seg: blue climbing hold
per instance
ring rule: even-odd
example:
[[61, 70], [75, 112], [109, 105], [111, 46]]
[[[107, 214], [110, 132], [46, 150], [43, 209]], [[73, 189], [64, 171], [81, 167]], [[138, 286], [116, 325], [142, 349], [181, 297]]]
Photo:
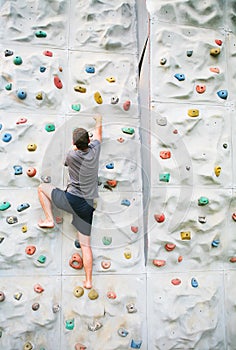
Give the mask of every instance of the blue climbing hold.
[[14, 165], [13, 167], [15, 172], [15, 175], [19, 175], [23, 173], [22, 166], [18, 165]]
[[213, 246], [211, 247], [218, 247], [220, 243], [220, 240], [214, 239], [216, 240], [213, 240], [211, 245]]
[[5, 57], [8, 57], [13, 55], [13, 51], [12, 51], [8, 49], [6, 49], [4, 53], [5, 53]]
[[0, 131], [2, 128], [2, 124], [0, 124]]
[[18, 90], [17, 93], [18, 98], [22, 100], [24, 100], [26, 98], [27, 94], [24, 90]]
[[122, 337], [126, 337], [128, 334], [129, 332], [124, 328], [122, 327], [118, 329], [118, 334]]
[[12, 89], [12, 83], [10, 83], [6, 85], [5, 88], [7, 91], [13, 90]]
[[131, 348], [136, 349], [140, 349], [142, 344], [142, 341], [134, 341], [132, 338], [131, 344]]
[[86, 66], [85, 70], [86, 70], [87, 73], [95, 73], [95, 67], [93, 66]]
[[176, 78], [180, 81], [184, 81], [185, 80], [185, 76], [186, 75], [177, 73], [173, 76]]
[[106, 168], [109, 169], [114, 169], [114, 163], [112, 162], [107, 164], [106, 163]]
[[228, 91], [226, 90], [219, 90], [217, 93], [218, 96], [222, 99], [227, 99], [228, 95]]
[[42, 66], [40, 68], [40, 72], [42, 73], [46, 71], [46, 67]]
[[197, 288], [198, 287], [198, 283], [196, 279], [194, 278], [191, 279], [191, 284], [193, 288]]
[[5, 133], [2, 137], [2, 141], [6, 142], [10, 142], [12, 138], [12, 135], [9, 133]]
[[130, 206], [131, 203], [130, 202], [128, 199], [124, 199], [121, 201], [121, 205], [128, 206]]
[[78, 239], [77, 238], [74, 242], [75, 247], [79, 249], [81, 248], [80, 243]]
[[18, 206], [17, 207], [17, 211], [20, 212], [21, 212], [26, 209], [30, 207], [29, 203], [23, 203]]

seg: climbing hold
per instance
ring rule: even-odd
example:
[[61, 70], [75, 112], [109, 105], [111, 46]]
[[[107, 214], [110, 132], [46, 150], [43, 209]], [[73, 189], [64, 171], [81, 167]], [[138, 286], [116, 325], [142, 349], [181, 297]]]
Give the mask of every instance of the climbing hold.
[[100, 91], [99, 93], [98, 91], [94, 93], [94, 98], [97, 103], [98, 104], [102, 104], [103, 102], [102, 95], [101, 97]]
[[161, 223], [165, 221], [165, 217], [164, 213], [160, 213], [162, 214], [154, 214], [154, 216], [155, 220], [159, 223]]
[[126, 306], [126, 308], [129, 314], [130, 313], [136, 313], [137, 311], [137, 310], [134, 303], [128, 303]]
[[30, 177], [34, 177], [35, 176], [37, 171], [36, 170], [35, 168], [31, 167], [30, 166], [27, 170], [27, 175]]
[[5, 88], [5, 89], [9, 91], [12, 90], [12, 83], [10, 83], [6, 85]]
[[159, 181], [164, 182], [169, 182], [170, 178], [170, 173], [162, 173], [164, 174], [159, 174]]
[[210, 70], [211, 72], [219, 74], [220, 73], [220, 69], [216, 67], [211, 67]]
[[114, 83], [116, 81], [114, 77], [109, 77], [105, 79], [110, 83]]
[[193, 288], [197, 288], [198, 287], [198, 283], [196, 279], [194, 278], [191, 279], [191, 284]]
[[199, 110], [197, 109], [192, 109], [188, 110], [188, 116], [193, 117], [198, 117], [199, 115]]
[[99, 296], [98, 292], [94, 289], [91, 289], [89, 293], [88, 292], [88, 296], [90, 300], [94, 300], [98, 298]]
[[174, 285], [180, 285], [181, 284], [181, 280], [177, 278], [173, 279], [172, 278], [171, 283]]
[[65, 328], [69, 330], [73, 330], [75, 325], [74, 323], [74, 319], [68, 319], [70, 320], [66, 320], [66, 323]]
[[34, 290], [35, 292], [40, 294], [41, 293], [45, 290], [44, 289], [40, 284], [36, 284], [35, 286], [34, 284]]
[[8, 49], [7, 49], [4, 51], [5, 57], [8, 57], [13, 55], [13, 51], [12, 51]]
[[36, 251], [36, 247], [32, 245], [28, 246], [25, 248], [25, 250], [26, 254], [29, 255], [33, 255], [35, 252]]
[[228, 91], [226, 90], [219, 90], [217, 93], [218, 96], [222, 99], [227, 99], [228, 95]]
[[235, 263], [236, 261], [236, 257], [231, 257], [230, 260], [231, 263]]
[[178, 134], [178, 130], [176, 129], [174, 129], [173, 132], [174, 134]]
[[134, 128], [130, 127], [126, 127], [122, 128], [122, 131], [123, 133], [133, 135], [135, 132]]
[[76, 343], [78, 344], [75, 344], [75, 350], [85, 350], [88, 348], [80, 343]]
[[17, 206], [17, 211], [19, 212], [23, 212], [21, 211], [25, 210], [30, 207], [30, 204], [28, 203], [23, 203]]
[[131, 102], [132, 101], [128, 100], [124, 102], [123, 107], [124, 110], [127, 111], [130, 109]]
[[107, 164], [106, 163], [106, 168], [109, 169], [114, 169], [114, 163], [112, 162]]
[[0, 237], [0, 244], [4, 241], [5, 237]]
[[60, 305], [58, 304], [54, 304], [52, 308], [53, 313], [56, 313], [60, 311]]
[[116, 140], [120, 143], [123, 143], [125, 141], [124, 138], [121, 137]]
[[172, 243], [169, 243], [165, 244], [165, 249], [168, 251], [173, 251], [175, 249], [176, 245]]
[[186, 75], [177, 73], [173, 76], [178, 80], [180, 81], [184, 81], [185, 80], [185, 76]]
[[20, 300], [23, 294], [21, 292], [17, 292], [15, 293], [14, 294], [14, 299], [19, 300]]
[[210, 49], [210, 55], [214, 56], [214, 57], [219, 55], [221, 51], [220, 48], [214, 48]]
[[9, 224], [14, 224], [18, 222], [18, 220], [16, 216], [10, 216], [6, 218], [6, 222]]
[[142, 344], [142, 341], [134, 341], [132, 338], [131, 345], [130, 344], [131, 348], [136, 349], [140, 349]]
[[204, 85], [197, 85], [196, 87], [196, 91], [200, 94], [204, 93], [206, 90], [206, 86]]
[[139, 231], [138, 226], [131, 226], [131, 231], [134, 233], [138, 233], [138, 229]]
[[48, 57], [52, 57], [53, 55], [53, 53], [51, 51], [47, 50], [43, 52], [44, 55]]
[[183, 240], [191, 240], [191, 232], [189, 231], [181, 231], [180, 233], [182, 241]]
[[46, 67], [42, 66], [40, 66], [40, 72], [43, 73], [46, 71]]
[[181, 255], [180, 257], [179, 255], [178, 260], [179, 263], [183, 261], [183, 257]]
[[77, 238], [74, 242], [75, 247], [79, 249], [81, 248], [80, 243], [78, 239]]
[[49, 132], [55, 131], [55, 125], [52, 123], [47, 124], [45, 125], [45, 129], [48, 133]]
[[3, 291], [0, 291], [0, 302], [3, 302], [5, 299], [5, 295]]
[[221, 46], [223, 42], [221, 41], [223, 40], [217, 39], [216, 38], [215, 43], [220, 46]]
[[167, 124], [167, 118], [165, 117], [161, 117], [157, 119], [156, 122], [158, 125], [162, 126], [166, 126]]
[[78, 85], [74, 87], [74, 89], [76, 92], [85, 93], [86, 93], [86, 88]]
[[34, 303], [32, 306], [32, 310], [35, 311], [36, 311], [40, 308], [40, 304], [38, 303]]
[[44, 93], [41, 92], [37, 93], [36, 98], [38, 100], [42, 100], [43, 98], [43, 94]]
[[121, 327], [122, 328], [119, 328], [117, 332], [118, 332], [118, 334], [122, 337], [126, 337], [129, 333], [125, 328]]
[[54, 77], [54, 84], [58, 89], [62, 89], [63, 85], [61, 80], [57, 75], [55, 76]]
[[23, 172], [22, 166], [16, 165], [13, 166], [15, 173], [13, 174], [17, 175], [21, 175]]
[[220, 243], [220, 240], [216, 239], [214, 240], [213, 240], [211, 244], [213, 248], [214, 247], [218, 247]]
[[224, 149], [227, 149], [228, 148], [228, 144], [226, 143], [224, 143], [223, 146]]
[[55, 220], [57, 224], [62, 224], [63, 222], [63, 217], [59, 216], [57, 216], [56, 215]]
[[21, 117], [21, 119], [20, 117], [16, 123], [17, 125], [21, 124], [25, 124], [27, 122], [27, 118]]
[[2, 140], [2, 141], [6, 142], [10, 142], [12, 138], [12, 135], [9, 133], [5, 133], [4, 135], [3, 133]]
[[21, 229], [21, 230], [23, 233], [27, 232], [27, 226], [25, 225], [23, 225]]
[[45, 183], [50, 183], [51, 181], [51, 177], [46, 175], [42, 175], [41, 178], [41, 180]]
[[127, 259], [131, 259], [132, 258], [132, 254], [129, 248], [126, 248], [124, 252], [124, 257]]
[[165, 58], [161, 58], [160, 61], [160, 65], [165, 65], [167, 61], [167, 59]]
[[131, 203], [130, 202], [128, 199], [124, 199], [121, 201], [121, 205], [128, 206], [130, 206]]
[[13, 63], [16, 65], [21, 65], [23, 62], [22, 58], [20, 56], [16, 56], [13, 60]]
[[59, 65], [58, 70], [61, 72], [63, 72], [63, 68], [60, 66]]
[[92, 66], [89, 65], [85, 67], [85, 71], [88, 73], [93, 74], [91, 73], [95, 73], [95, 68], [96, 67]]
[[111, 244], [112, 242], [112, 237], [104, 236], [102, 239], [103, 244], [107, 246]]
[[167, 159], [171, 158], [171, 152], [169, 151], [160, 151], [160, 157], [163, 159]]
[[106, 182], [108, 186], [112, 187], [113, 188], [117, 186], [117, 181], [115, 180], [107, 180]]
[[232, 215], [232, 218], [235, 222], [236, 220], [236, 213], [235, 211]]
[[116, 96], [115, 96], [111, 98], [111, 104], [117, 104], [119, 102], [119, 98]]
[[29, 341], [25, 343], [23, 349], [24, 350], [32, 350], [33, 348], [33, 344], [32, 346], [31, 341], [30, 343]]
[[35, 151], [37, 149], [37, 145], [35, 144], [30, 144], [27, 146], [27, 150], [31, 152]]
[[0, 211], [4, 211], [11, 207], [11, 204], [9, 202], [5, 201], [1, 202], [0, 203]]
[[186, 170], [189, 171], [190, 170], [190, 166], [186, 166]]
[[214, 169], [215, 174], [218, 178], [221, 172], [221, 167], [220, 166], [216, 166]]
[[109, 261], [102, 261], [101, 264], [102, 268], [105, 269], [109, 269], [111, 265], [111, 262]]
[[198, 200], [198, 205], [200, 206], [204, 206], [208, 204], [209, 202], [208, 198], [201, 196]]
[[198, 219], [199, 222], [203, 224], [206, 223], [206, 217], [204, 216], [199, 216]]
[[186, 55], [187, 53], [187, 57], [191, 57], [193, 53], [193, 50], [187, 50]]
[[74, 289], [73, 293], [75, 297], [79, 298], [80, 297], [84, 295], [84, 291], [83, 287], [79, 286], [76, 286]]
[[38, 38], [46, 38], [47, 37], [47, 33], [41, 30], [39, 30], [35, 32], [35, 36]]
[[44, 264], [46, 261], [46, 256], [42, 255], [40, 255], [37, 260], [39, 263]]
[[82, 269], [83, 265], [83, 261], [79, 253], [74, 253], [69, 261], [69, 264], [72, 268], [77, 269]]
[[17, 97], [22, 100], [23, 100], [27, 97], [27, 93], [23, 90], [18, 90], [17, 93]]
[[97, 321], [92, 324], [88, 324], [88, 330], [93, 331], [93, 332], [99, 330], [101, 328], [102, 328], [103, 325], [98, 321]]
[[107, 294], [108, 299], [116, 299], [117, 296], [115, 292], [111, 291], [108, 291]]
[[155, 259], [153, 261], [153, 265], [154, 265], [158, 267], [162, 267], [166, 265], [166, 261], [165, 260], [161, 260]]
[[81, 105], [79, 104], [72, 104], [71, 108], [76, 111], [80, 111], [81, 107]]

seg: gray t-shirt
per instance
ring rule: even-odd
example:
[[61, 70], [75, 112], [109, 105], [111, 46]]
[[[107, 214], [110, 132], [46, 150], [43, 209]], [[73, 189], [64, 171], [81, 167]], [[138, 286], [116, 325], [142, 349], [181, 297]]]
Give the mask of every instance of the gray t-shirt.
[[99, 165], [100, 145], [101, 147], [100, 141], [94, 139], [89, 145], [87, 151], [77, 150], [69, 150], [66, 157], [65, 164], [68, 168], [70, 180], [67, 190], [70, 193], [82, 197], [86, 199], [93, 199], [98, 197], [98, 169]]

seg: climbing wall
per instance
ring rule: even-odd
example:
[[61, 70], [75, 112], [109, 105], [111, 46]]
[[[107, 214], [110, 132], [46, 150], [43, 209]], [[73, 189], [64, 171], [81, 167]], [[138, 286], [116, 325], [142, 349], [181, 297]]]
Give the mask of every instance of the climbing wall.
[[[1, 270], [0, 293], [0, 348], [11, 350], [94, 349], [103, 350], [147, 347], [146, 332], [146, 282], [144, 258], [141, 145], [137, 79], [138, 53], [137, 37], [136, 5], [134, 0], [94, 1], [60, 0], [50, 1], [42, 0], [12, 1], [2, 0], [0, 10], [1, 82], [0, 99], [0, 151], [1, 155], [0, 200], [1, 227], [0, 232], [0, 258]], [[92, 234], [92, 243], [94, 258], [94, 273], [93, 290], [83, 290], [84, 270], [71, 267], [70, 260], [75, 261], [77, 254], [81, 253], [76, 240], [76, 231], [70, 223], [71, 217], [58, 210], [54, 210], [56, 224], [54, 229], [40, 229], [36, 224], [43, 214], [37, 195], [37, 188], [42, 179], [64, 189], [69, 178], [63, 163], [67, 151], [72, 145], [72, 131], [76, 126], [88, 129], [92, 140], [95, 123], [92, 116], [97, 113], [103, 114], [103, 142], [100, 160], [99, 181], [99, 197], [97, 201]]]
[[149, 349], [236, 349], [235, 326], [235, 302], [232, 296], [234, 287], [236, 254], [235, 235], [235, 164], [233, 153], [235, 146], [235, 54], [236, 41], [235, 32], [236, 10], [234, 1], [161, 1], [150, 0], [146, 2], [150, 13], [150, 67], [151, 71], [150, 88], [150, 101], [151, 117], [150, 126], [151, 162], [151, 198], [148, 219], [148, 260], [147, 264], [148, 286], [148, 337]]

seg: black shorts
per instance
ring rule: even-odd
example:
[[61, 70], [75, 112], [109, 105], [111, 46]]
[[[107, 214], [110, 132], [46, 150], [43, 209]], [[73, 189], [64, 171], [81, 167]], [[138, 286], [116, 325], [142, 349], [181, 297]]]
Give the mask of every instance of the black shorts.
[[94, 208], [93, 207], [93, 199], [85, 199], [71, 194], [58, 188], [54, 188], [52, 192], [51, 196], [53, 204], [58, 208], [72, 214], [73, 218], [71, 223], [79, 232], [85, 235], [90, 236], [91, 232], [91, 228], [93, 217]]

